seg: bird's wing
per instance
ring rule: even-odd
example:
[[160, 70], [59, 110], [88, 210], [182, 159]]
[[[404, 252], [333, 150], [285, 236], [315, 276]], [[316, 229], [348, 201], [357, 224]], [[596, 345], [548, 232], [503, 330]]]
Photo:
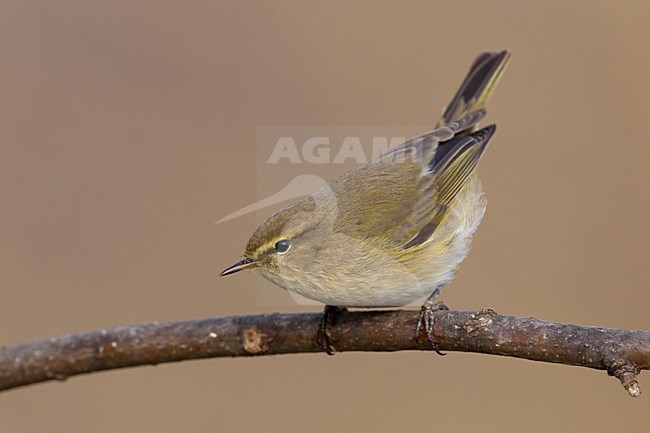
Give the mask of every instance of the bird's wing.
[[483, 108], [466, 114], [463, 117], [450, 122], [428, 133], [412, 139], [392, 148], [386, 153], [379, 158], [376, 162], [387, 162], [402, 161], [408, 158], [417, 160], [424, 171], [432, 169], [431, 164], [438, 151], [438, 145], [451, 139], [456, 135], [468, 130], [475, 128], [479, 121], [483, 119], [487, 113]]
[[[334, 194], [336, 211], [334, 229], [347, 235], [368, 238], [379, 237], [397, 246], [410, 247], [425, 241], [435, 228], [431, 223], [438, 224], [460, 189], [471, 173], [494, 130], [494, 125], [468, 136], [454, 136], [438, 146], [438, 138], [432, 133], [405, 144], [403, 151], [393, 154], [390, 158], [385, 155], [377, 161], [350, 172], [333, 181], [329, 186]], [[450, 145], [451, 150], [445, 152], [445, 157], [432, 168], [431, 164], [435, 159], [428, 152], [438, 147], [446, 149]]]
[[396, 240], [400, 242], [405, 249], [420, 245], [430, 239], [435, 230], [445, 218], [455, 198], [477, 166], [478, 162], [496, 129], [496, 125], [491, 125], [467, 136], [456, 136], [443, 145], [451, 147], [441, 160], [434, 167], [432, 173], [421, 178], [417, 194], [417, 198], [407, 219], [402, 222], [399, 230], [395, 232]]

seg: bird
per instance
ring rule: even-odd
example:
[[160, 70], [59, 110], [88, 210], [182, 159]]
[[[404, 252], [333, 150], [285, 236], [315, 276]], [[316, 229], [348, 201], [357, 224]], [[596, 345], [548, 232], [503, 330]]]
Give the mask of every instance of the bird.
[[475, 59], [461, 85], [432, 131], [398, 145], [367, 164], [341, 175], [308, 196], [272, 215], [257, 227], [248, 241], [242, 259], [222, 272], [221, 277], [246, 269], [255, 269], [265, 278], [280, 287], [324, 304], [324, 311], [316, 340], [329, 355], [335, 352], [331, 329], [336, 314], [343, 308], [401, 307], [425, 298], [415, 329], [415, 339], [420, 337], [422, 330], [435, 351], [443, 355], [433, 335], [434, 311], [448, 308], [444, 303], [435, 301], [443, 288], [453, 279], [470, 249], [472, 237], [479, 225], [486, 209], [486, 199], [475, 168], [497, 129], [495, 124], [480, 128], [479, 123], [486, 115], [486, 106], [511, 57], [510, 51], [483, 52]]

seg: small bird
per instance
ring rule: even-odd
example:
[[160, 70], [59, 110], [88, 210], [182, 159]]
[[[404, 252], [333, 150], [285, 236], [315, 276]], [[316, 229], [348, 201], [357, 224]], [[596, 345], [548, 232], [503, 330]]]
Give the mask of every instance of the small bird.
[[485, 212], [486, 202], [481, 184], [474, 172], [479, 160], [496, 130], [495, 124], [478, 129], [478, 123], [486, 114], [485, 108], [510, 58], [509, 51], [480, 53], [433, 131], [399, 145], [368, 164], [344, 174], [305, 198], [272, 215], [257, 228], [249, 240], [242, 260], [224, 270], [221, 277], [246, 269], [256, 269], [264, 277], [280, 287], [326, 304], [317, 339], [327, 353], [332, 354], [334, 350], [330, 328], [338, 308], [353, 307], [400, 307], [426, 297], [415, 331], [417, 340], [423, 327], [427, 339], [439, 354], [439, 348], [433, 336], [433, 311], [448, 308], [435, 300], [445, 285], [452, 280], [470, 248], [471, 239]]

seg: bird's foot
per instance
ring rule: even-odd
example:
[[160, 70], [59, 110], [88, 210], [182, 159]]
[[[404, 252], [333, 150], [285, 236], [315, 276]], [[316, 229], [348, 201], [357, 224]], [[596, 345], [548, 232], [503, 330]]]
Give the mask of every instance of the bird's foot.
[[415, 337], [416, 342], [419, 342], [420, 331], [424, 329], [427, 341], [431, 344], [434, 351], [439, 355], [444, 355], [446, 354], [440, 351], [438, 343], [435, 341], [433, 333], [434, 327], [434, 311], [449, 310], [448, 306], [443, 302], [435, 302], [430, 298], [422, 305], [416, 328]]
[[347, 309], [329, 305], [326, 305], [324, 309], [318, 332], [316, 341], [328, 355], [334, 355], [335, 349], [332, 344], [336, 342], [331, 333], [331, 328], [338, 314]]

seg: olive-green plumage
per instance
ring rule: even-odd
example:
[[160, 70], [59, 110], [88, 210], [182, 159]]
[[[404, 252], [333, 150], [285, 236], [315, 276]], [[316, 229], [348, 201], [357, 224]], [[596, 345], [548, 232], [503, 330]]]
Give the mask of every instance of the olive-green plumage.
[[509, 59], [509, 52], [504, 51], [497, 53], [483, 53], [475, 61], [457, 93], [445, 111], [435, 130], [394, 148], [373, 162], [343, 175], [306, 198], [278, 212], [260, 225], [249, 240], [243, 260], [224, 271], [223, 276], [245, 268], [255, 268], [266, 278], [279, 286], [325, 304], [346, 307], [402, 306], [427, 296], [450, 281], [469, 249], [472, 236], [483, 216], [486, 204], [480, 182], [474, 173], [477, 163], [495, 131], [494, 124], [478, 130], [478, 123], [486, 114], [485, 107]]

